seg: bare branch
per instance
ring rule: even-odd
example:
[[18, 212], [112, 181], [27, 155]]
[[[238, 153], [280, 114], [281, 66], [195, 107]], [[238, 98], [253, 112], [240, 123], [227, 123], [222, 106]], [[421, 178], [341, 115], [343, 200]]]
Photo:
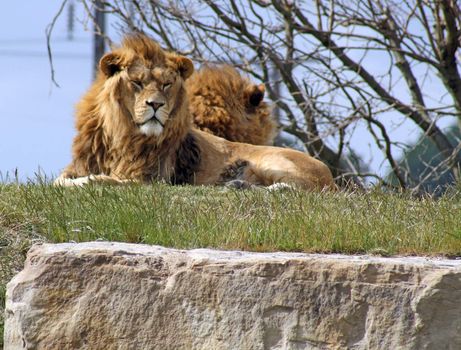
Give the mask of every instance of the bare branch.
[[60, 8], [56, 14], [53, 18], [51, 22], [46, 28], [47, 49], [51, 72], [51, 81], [56, 85], [54, 86], [60, 87], [58, 83], [56, 82], [55, 77], [55, 73], [54, 69], [52, 53], [51, 46], [51, 36], [55, 25], [58, 18], [59, 18], [63, 11], [68, 0], [64, 0], [61, 4]]

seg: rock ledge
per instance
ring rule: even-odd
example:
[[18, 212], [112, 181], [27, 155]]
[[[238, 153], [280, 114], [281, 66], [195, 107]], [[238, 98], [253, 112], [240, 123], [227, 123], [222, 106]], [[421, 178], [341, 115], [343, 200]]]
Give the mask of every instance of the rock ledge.
[[28, 349], [304, 349], [461, 349], [461, 260], [414, 258], [386, 258], [353, 256], [286, 253], [254, 253], [201, 249], [185, 251], [152, 246], [105, 242], [92, 242], [79, 244], [47, 244], [34, 246], [29, 252], [25, 267], [7, 286], [5, 337], [5, 350]]

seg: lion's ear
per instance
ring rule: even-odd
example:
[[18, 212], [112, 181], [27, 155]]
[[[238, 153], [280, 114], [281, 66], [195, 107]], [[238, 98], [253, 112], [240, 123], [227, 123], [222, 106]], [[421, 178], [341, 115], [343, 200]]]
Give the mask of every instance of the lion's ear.
[[244, 89], [244, 93], [245, 105], [248, 107], [258, 107], [259, 105], [262, 101], [264, 97], [265, 93], [265, 88], [264, 84], [257, 85], [253, 84]]
[[110, 77], [122, 70], [121, 63], [121, 57], [113, 53], [108, 53], [102, 57], [99, 63], [100, 70], [108, 77]]
[[191, 76], [194, 71], [194, 67], [193, 62], [189, 59], [183, 56], [175, 55], [170, 55], [169, 58], [184, 80], [185, 80]]

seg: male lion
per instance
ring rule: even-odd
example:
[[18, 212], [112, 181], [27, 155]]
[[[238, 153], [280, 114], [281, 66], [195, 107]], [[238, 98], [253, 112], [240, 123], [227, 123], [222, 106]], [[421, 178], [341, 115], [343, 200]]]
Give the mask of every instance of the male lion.
[[184, 81], [193, 73], [193, 63], [185, 57], [163, 51], [157, 43], [142, 34], [125, 37], [121, 47], [105, 55], [100, 62], [100, 71], [96, 80], [78, 105], [76, 121], [77, 133], [73, 145], [73, 160], [55, 182], [62, 185], [77, 185], [91, 181], [114, 182], [136, 181], [145, 183], [160, 179], [176, 184], [210, 185], [231, 182], [268, 186], [277, 183], [285, 183], [311, 190], [335, 187], [331, 173], [325, 164], [301, 152], [288, 149], [231, 142], [193, 127]]
[[189, 108], [196, 126], [202, 130], [207, 131], [231, 141], [243, 142], [260, 145], [272, 145], [277, 132], [277, 125], [272, 117], [270, 108], [263, 100], [265, 92], [264, 84], [257, 85], [242, 77], [235, 68], [228, 65], [220, 66], [205, 66], [191, 76], [186, 82], [186, 90], [190, 101]]

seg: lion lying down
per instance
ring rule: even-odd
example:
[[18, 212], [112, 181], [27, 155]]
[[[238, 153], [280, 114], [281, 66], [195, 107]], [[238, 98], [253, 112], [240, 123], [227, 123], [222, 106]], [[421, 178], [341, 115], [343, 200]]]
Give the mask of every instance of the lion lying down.
[[257, 85], [240, 75], [236, 69], [228, 65], [211, 66], [206, 65], [198, 71], [194, 72], [190, 78], [186, 80], [186, 89], [189, 100], [189, 109], [192, 115], [195, 126], [202, 130], [206, 131], [230, 141], [242, 142], [259, 145], [272, 145], [277, 132], [277, 124], [272, 116], [270, 107], [263, 100], [265, 92], [264, 84]]
[[193, 72], [193, 64], [188, 58], [163, 51], [158, 44], [145, 36], [135, 35], [124, 38], [122, 47], [104, 56], [100, 62], [100, 72], [96, 80], [77, 107], [77, 135], [74, 140], [72, 162], [54, 182], [59, 185], [79, 185], [90, 181], [119, 183], [133, 181], [146, 183], [156, 180], [164, 180], [174, 184], [214, 185], [232, 182], [267, 186], [278, 183], [286, 183], [310, 190], [335, 189], [330, 170], [325, 164], [301, 152], [289, 149], [232, 142], [192, 127], [192, 118], [188, 108], [188, 101], [184, 82]]

